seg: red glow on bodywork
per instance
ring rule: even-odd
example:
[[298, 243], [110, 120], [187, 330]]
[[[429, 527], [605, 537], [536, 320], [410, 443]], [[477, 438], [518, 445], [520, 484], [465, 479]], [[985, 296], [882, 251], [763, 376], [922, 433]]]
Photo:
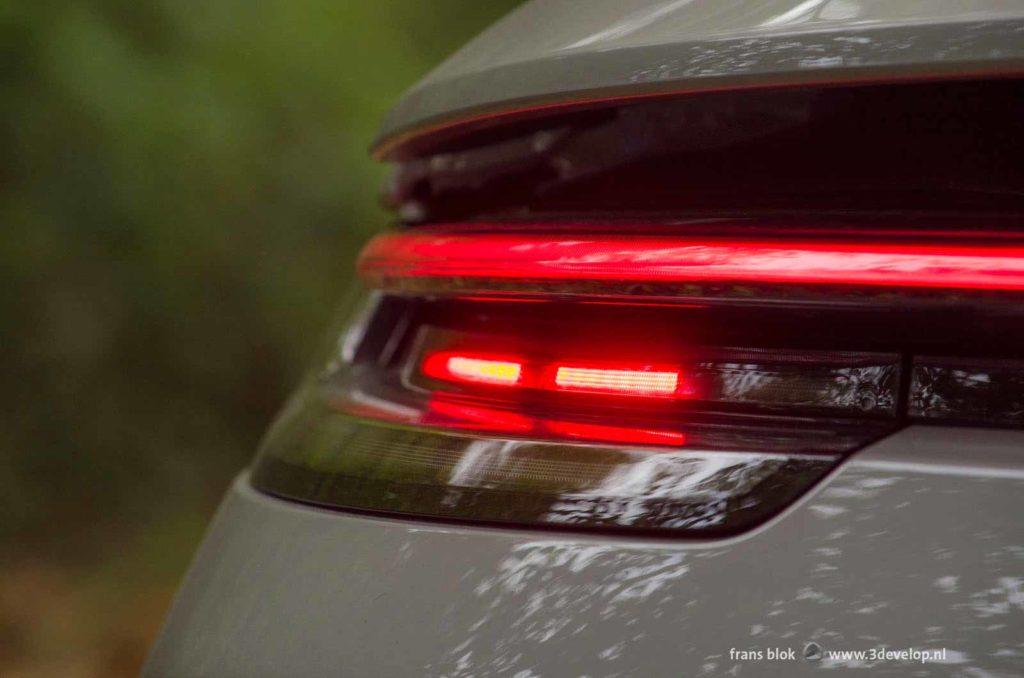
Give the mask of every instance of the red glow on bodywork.
[[683, 446], [687, 440], [682, 432], [663, 430], [635, 428], [564, 421], [550, 421], [545, 424], [547, 429], [553, 434], [559, 437], [571, 439], [581, 439], [611, 442], [651, 445]]
[[454, 402], [438, 399], [430, 400], [422, 423], [442, 426], [446, 428], [459, 428], [500, 433], [524, 434], [532, 432], [536, 427], [535, 420], [524, 415], [504, 410]]
[[401, 279], [441, 279], [516, 280], [535, 283], [563, 280], [637, 282], [745, 282], [813, 284], [841, 284], [952, 289], [1024, 290], [1024, 246], [1003, 244], [975, 245], [811, 241], [750, 241], [653, 236], [465, 233], [422, 231], [378, 236], [369, 243], [359, 260], [359, 272], [369, 283], [380, 286], [397, 285]]
[[586, 440], [598, 442], [621, 443], [642, 445], [683, 446], [687, 440], [683, 433], [675, 431], [596, 424], [568, 421], [556, 421], [531, 417], [510, 411], [435, 398], [429, 404], [421, 423], [445, 428], [515, 435], [534, 435], [559, 439]]

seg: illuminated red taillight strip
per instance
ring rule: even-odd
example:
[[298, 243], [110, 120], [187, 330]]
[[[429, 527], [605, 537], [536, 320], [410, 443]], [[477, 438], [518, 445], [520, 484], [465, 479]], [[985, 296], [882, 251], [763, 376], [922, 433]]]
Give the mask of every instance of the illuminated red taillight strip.
[[471, 355], [465, 355], [447, 351], [432, 354], [425, 359], [422, 368], [424, 375], [440, 380], [506, 386], [520, 385], [523, 366], [522, 361], [512, 358]]
[[680, 375], [678, 371], [670, 370], [657, 371], [653, 370], [624, 369], [615, 369], [570, 365], [559, 365], [554, 368], [554, 386], [559, 390], [646, 396], [670, 396], [676, 392], [679, 382]]
[[536, 234], [452, 233], [430, 231], [380, 235], [368, 244], [359, 261], [360, 275], [376, 287], [400, 286], [403, 279], [519, 280], [535, 282], [576, 280], [583, 281], [672, 282], [748, 282], [814, 284], [842, 284], [947, 289], [1024, 290], [1024, 246], [929, 244], [702, 239], [648, 236]]
[[642, 397], [690, 397], [694, 394], [685, 387], [681, 369], [674, 367], [642, 365], [627, 362], [602, 365], [531, 361], [525, 358], [501, 357], [467, 351], [452, 351], [446, 350], [425, 354], [420, 369], [423, 375], [436, 380], [470, 385], [517, 387], [562, 392], [577, 392]]

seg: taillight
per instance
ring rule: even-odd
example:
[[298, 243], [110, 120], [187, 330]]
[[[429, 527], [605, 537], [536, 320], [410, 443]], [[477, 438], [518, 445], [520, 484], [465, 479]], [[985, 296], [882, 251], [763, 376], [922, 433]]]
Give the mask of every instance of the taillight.
[[788, 239], [752, 241], [745, 239], [667, 237], [645, 233], [642, 225], [627, 224], [618, 227], [629, 235], [588, 232], [585, 227], [567, 228], [570, 233], [461, 233], [457, 230], [428, 229], [418, 232], [381, 236], [371, 241], [361, 257], [360, 270], [368, 281], [382, 287], [450, 288], [521, 289], [542, 283], [555, 290], [561, 281], [605, 283], [621, 286], [640, 284], [661, 285], [732, 283], [830, 285], [951, 290], [1024, 290], [1024, 247], [1014, 243], [970, 244], [807, 239], [798, 233]]
[[[493, 224], [486, 231], [429, 229], [382, 237], [369, 245], [359, 265], [364, 282], [380, 291], [371, 313], [348, 333], [340, 355], [305, 388], [268, 436], [255, 470], [255, 485], [270, 493], [327, 506], [395, 514], [518, 525], [540, 525], [717, 535], [742, 531], [776, 514], [852, 452], [912, 419], [974, 421], [982, 409], [984, 423], [1021, 424], [1018, 291], [1024, 287], [1024, 249], [1010, 239], [932, 244], [880, 239], [794, 238], [784, 233], [760, 240], [686, 234], [610, 235], [607, 228], [568, 235], [557, 225], [503, 233]], [[937, 358], [967, 345], [977, 352], [973, 360]]]
[[774, 516], [860, 448], [910, 423], [1024, 426], [1024, 202], [1019, 80], [752, 89], [615, 101], [453, 125], [392, 150], [397, 165], [385, 196], [406, 226], [371, 241], [357, 268], [374, 301], [340, 342], [338, 353], [304, 388], [268, 434], [253, 472], [256, 487], [279, 496], [349, 510], [507, 525], [625, 530], [700, 537], [739, 533]]

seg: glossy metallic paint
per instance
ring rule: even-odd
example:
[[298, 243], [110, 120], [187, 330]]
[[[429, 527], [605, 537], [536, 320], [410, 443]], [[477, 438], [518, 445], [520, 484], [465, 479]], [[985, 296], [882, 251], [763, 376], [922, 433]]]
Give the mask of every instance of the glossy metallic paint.
[[[260, 496], [243, 475], [233, 487], [198, 555], [146, 669], [145, 676], [422, 676], [523, 675], [717, 676], [721, 675], [800, 676], [831, 668], [872, 668], [872, 676], [1014, 676], [1024, 664], [1024, 524], [1020, 521], [1024, 481], [1024, 432], [914, 426], [858, 453], [814, 491], [768, 524], [738, 538], [708, 541], [648, 540], [410, 522], [323, 511]], [[923, 665], [888, 662], [868, 667], [855, 660], [746, 662], [729, 660], [729, 648], [793, 647], [799, 655], [810, 641], [827, 650], [873, 648], [947, 648], [945, 662]]]
[[484, 118], [599, 99], [619, 99], [644, 95], [773, 86], [974, 77], [1024, 73], [1024, 3], [1015, 0], [718, 0], [713, 3], [677, 0], [536, 0], [519, 8], [459, 50], [404, 95], [385, 120], [376, 145], [379, 156], [397, 155], [404, 143], [423, 133]]

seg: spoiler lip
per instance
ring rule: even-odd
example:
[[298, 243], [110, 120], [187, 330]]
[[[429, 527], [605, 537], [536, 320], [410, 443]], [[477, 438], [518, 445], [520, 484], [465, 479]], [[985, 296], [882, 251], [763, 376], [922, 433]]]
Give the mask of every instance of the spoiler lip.
[[[1024, 12], [1019, 16], [970, 21], [908, 21], [865, 26], [855, 22], [828, 30], [794, 32], [749, 30], [736, 37], [720, 36], [709, 39], [689, 39], [636, 46], [637, 39], [624, 46], [593, 44], [580, 51], [539, 50], [521, 61], [499, 62], [478, 49], [470, 56], [457, 54], [405, 94], [387, 116], [370, 150], [377, 160], [401, 160], [423, 154], [436, 141], [490, 125], [586, 107], [605, 106], [638, 99], [746, 89], [1024, 77]], [[500, 22], [477, 40], [481, 45], [497, 38], [505, 22]]]

